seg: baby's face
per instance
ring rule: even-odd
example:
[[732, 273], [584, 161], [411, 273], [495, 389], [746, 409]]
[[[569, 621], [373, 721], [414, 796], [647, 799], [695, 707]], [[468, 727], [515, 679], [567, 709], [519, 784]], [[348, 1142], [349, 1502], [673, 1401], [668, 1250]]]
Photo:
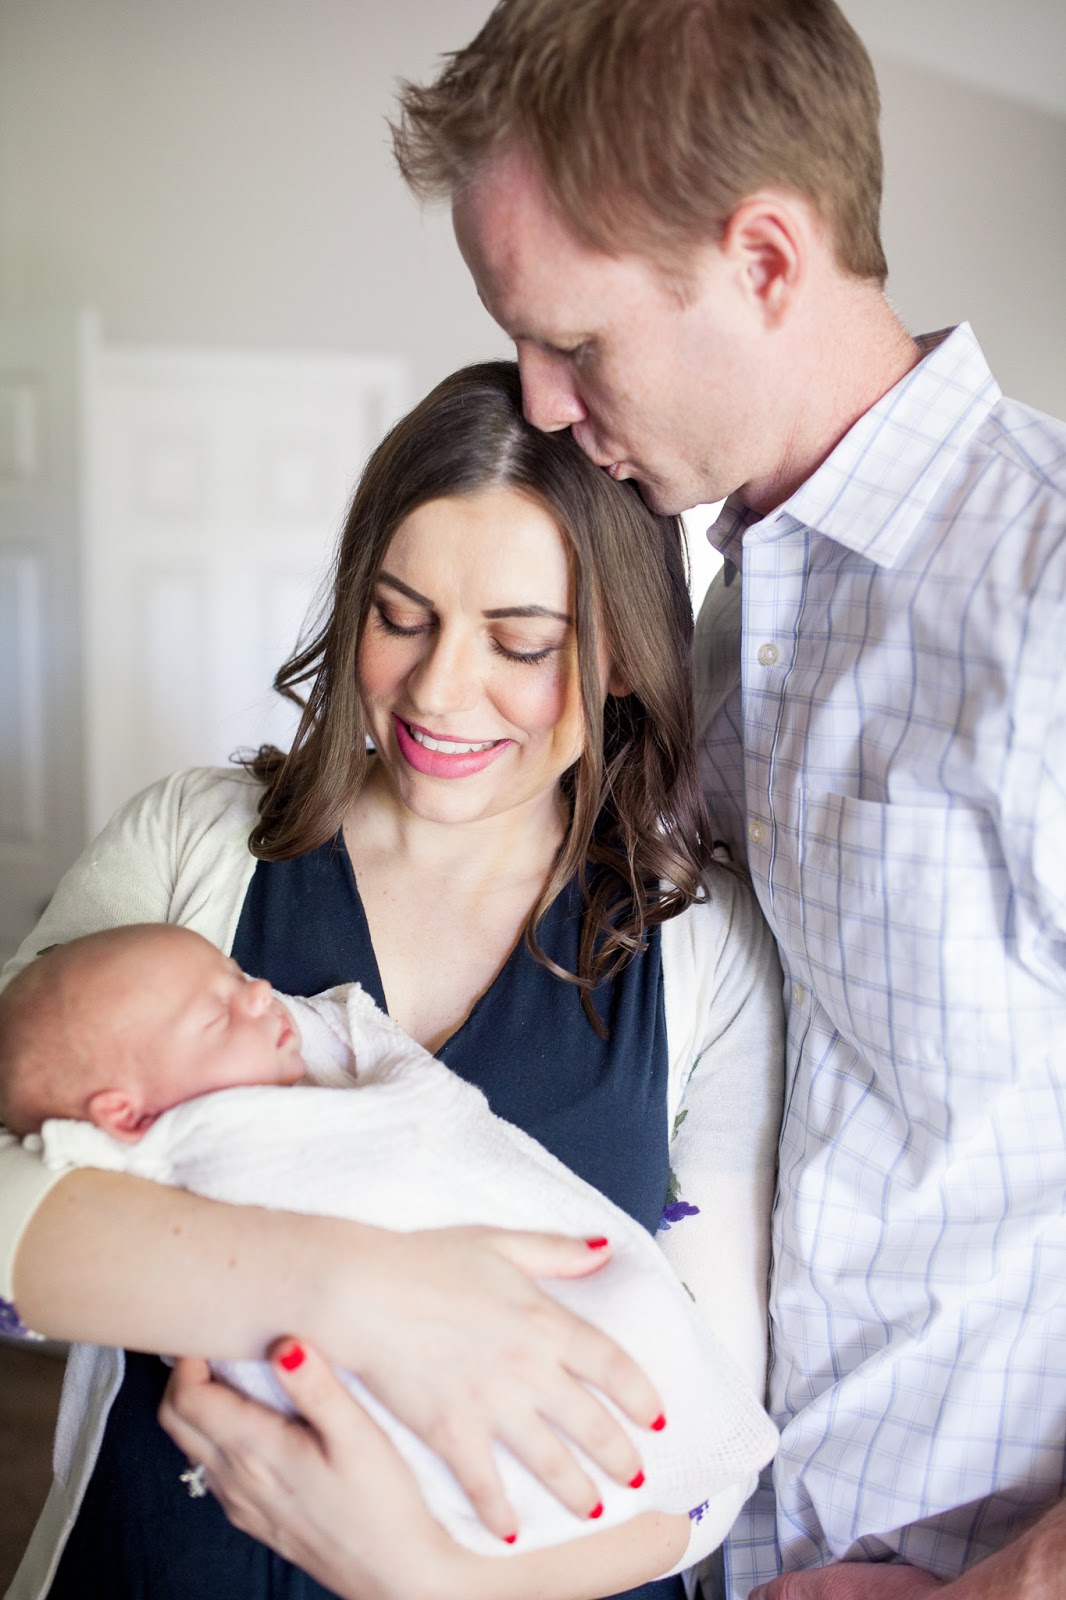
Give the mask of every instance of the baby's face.
[[161, 1112], [187, 1099], [221, 1088], [255, 1084], [292, 1084], [304, 1075], [299, 1036], [289, 1014], [264, 980], [249, 980], [235, 963], [206, 941], [189, 935], [168, 943], [151, 963], [150, 974], [142, 974], [144, 1004], [136, 1006], [141, 1018], [132, 1038], [138, 1063], [136, 1074], [142, 1102], [133, 1136], [140, 1135]]

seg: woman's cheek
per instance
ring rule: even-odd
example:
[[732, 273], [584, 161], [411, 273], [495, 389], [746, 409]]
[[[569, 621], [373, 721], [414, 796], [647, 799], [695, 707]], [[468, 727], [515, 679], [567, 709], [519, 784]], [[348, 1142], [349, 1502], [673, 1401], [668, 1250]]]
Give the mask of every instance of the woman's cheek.
[[576, 662], [562, 661], [537, 669], [538, 682], [521, 686], [511, 703], [511, 720], [529, 733], [547, 737], [560, 772], [577, 760], [584, 746], [584, 722]]

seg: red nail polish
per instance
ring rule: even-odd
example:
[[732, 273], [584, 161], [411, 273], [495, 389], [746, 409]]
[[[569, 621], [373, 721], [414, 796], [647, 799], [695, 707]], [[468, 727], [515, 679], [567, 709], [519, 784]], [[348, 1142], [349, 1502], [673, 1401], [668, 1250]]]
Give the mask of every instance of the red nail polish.
[[645, 1483], [645, 1475], [642, 1469], [630, 1480], [628, 1486], [634, 1490], [639, 1488]]
[[280, 1366], [288, 1372], [293, 1372], [301, 1366], [306, 1358], [306, 1353], [300, 1344], [294, 1342], [286, 1352], [278, 1358]]
[[607, 1237], [599, 1237], [589, 1238], [585, 1241], [589, 1249], [598, 1250], [607, 1247], [609, 1242]]
[[595, 1520], [602, 1516], [604, 1508], [602, 1502], [598, 1502], [587, 1515], [590, 1520]]
[[503, 1537], [503, 1541], [509, 1545], [513, 1545], [516, 1541], [517, 1537], [517, 1533], [512, 1533]]
[[651, 1431], [662, 1431], [666, 1425], [666, 1417], [661, 1413], [650, 1425]]

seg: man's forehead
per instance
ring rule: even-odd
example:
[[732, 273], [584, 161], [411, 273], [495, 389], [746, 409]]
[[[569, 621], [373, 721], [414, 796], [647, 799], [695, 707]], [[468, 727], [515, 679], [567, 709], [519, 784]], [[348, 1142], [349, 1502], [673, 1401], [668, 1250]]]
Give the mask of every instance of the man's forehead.
[[548, 198], [532, 164], [510, 155], [494, 158], [453, 202], [453, 221], [458, 245], [488, 313], [514, 339], [529, 339], [564, 344], [589, 337], [599, 320], [602, 291], [618, 262], [583, 245]]

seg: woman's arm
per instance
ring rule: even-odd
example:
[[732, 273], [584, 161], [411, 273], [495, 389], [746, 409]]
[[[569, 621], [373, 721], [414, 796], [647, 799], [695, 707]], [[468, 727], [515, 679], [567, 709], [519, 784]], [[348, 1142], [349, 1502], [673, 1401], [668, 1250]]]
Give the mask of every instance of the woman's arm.
[[500, 1558], [477, 1556], [457, 1545], [428, 1514], [412, 1475], [381, 1430], [356, 1403], [317, 1354], [305, 1345], [294, 1347], [304, 1357], [289, 1371], [277, 1357], [293, 1362], [294, 1343], [286, 1339], [275, 1351], [274, 1368], [303, 1420], [286, 1420], [213, 1381], [203, 1362], [182, 1362], [170, 1383], [159, 1418], [191, 1462], [206, 1464], [208, 1484], [235, 1525], [270, 1545], [347, 1600], [477, 1600], [588, 1600], [626, 1590], [671, 1570], [683, 1556], [689, 1536], [689, 1517], [646, 1513], [620, 1527], [526, 1554], [501, 1552]]
[[761, 1401], [767, 1348], [767, 1289], [770, 1253], [770, 1220], [775, 1183], [784, 1076], [784, 1025], [781, 969], [773, 938], [750, 889], [724, 870], [713, 880], [709, 903], [693, 907], [662, 930], [668, 1040], [672, 1055], [679, 1050], [682, 1088], [670, 1151], [672, 1190], [658, 1241], [702, 1314], [743, 1370]]
[[596, 1268], [606, 1253], [557, 1236], [465, 1229], [403, 1234], [333, 1219], [223, 1205], [123, 1175], [83, 1171], [66, 1176], [43, 1200], [26, 1229], [15, 1263], [15, 1300], [24, 1324], [51, 1337], [207, 1356], [261, 1356], [281, 1327], [309, 1327], [330, 1359], [355, 1369], [383, 1403], [449, 1463], [487, 1527], [503, 1536], [515, 1525], [492, 1458], [492, 1439], [504, 1441], [571, 1511], [583, 1515], [596, 1496], [593, 1485], [555, 1429], [579, 1444], [608, 1474], [626, 1483], [640, 1465], [629, 1439], [587, 1386], [610, 1396], [640, 1425], [648, 1426], [660, 1411], [660, 1397], [619, 1347], [540, 1290], [536, 1277], [578, 1276]]

